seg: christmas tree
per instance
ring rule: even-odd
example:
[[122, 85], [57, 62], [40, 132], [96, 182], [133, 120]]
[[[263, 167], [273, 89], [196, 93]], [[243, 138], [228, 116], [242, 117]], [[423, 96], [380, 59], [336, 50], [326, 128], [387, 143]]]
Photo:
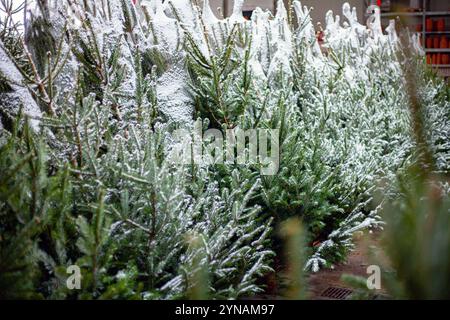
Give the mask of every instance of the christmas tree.
[[[228, 19], [217, 19], [206, 0], [201, 4], [194, 0], [142, 1], [119, 0], [35, 1], [35, 7], [14, 8], [14, 1], [5, 0], [0, 32], [0, 160], [2, 173], [0, 184], [0, 298], [156, 299], [203, 298], [239, 298], [264, 292], [265, 286], [260, 279], [273, 270], [281, 249], [275, 228], [306, 239], [288, 247], [299, 249], [298, 273], [290, 274], [301, 284], [302, 270], [315, 272], [343, 260], [353, 247], [353, 233], [384, 226], [380, 213], [386, 200], [397, 197], [399, 186], [391, 181], [419, 159], [403, 66], [414, 63], [424, 109], [425, 140], [436, 164], [434, 171], [449, 174], [450, 99], [447, 85], [423, 67], [423, 55], [416, 35], [402, 34], [408, 41], [401, 42], [392, 24], [385, 35], [381, 30], [379, 10], [375, 10], [366, 27], [358, 22], [348, 3], [343, 8], [344, 24], [330, 12], [327, 16], [324, 47], [319, 47], [308, 9], [295, 0], [289, 9], [280, 0], [275, 15], [257, 8], [249, 22], [242, 17], [242, 1], [235, 1], [234, 12]], [[224, 147], [240, 161], [196, 161], [195, 147], [208, 153], [214, 144], [206, 138], [208, 129], [221, 135], [258, 134], [267, 131], [278, 133], [276, 146], [271, 147], [272, 156], [278, 150], [276, 172], [266, 175], [267, 164], [259, 158], [244, 157], [256, 150], [252, 142]], [[67, 267], [74, 265], [81, 269], [81, 290], [67, 288]], [[306, 232], [290, 232], [284, 221], [301, 218]], [[15, 10], [25, 12], [26, 22], [21, 28], [12, 18]], [[181, 147], [191, 155], [181, 163], [176, 159]], [[259, 144], [274, 136], [259, 135]], [[184, 132], [187, 144], [180, 140], [176, 133]], [[290, 297], [302, 295], [291, 287]], [[213, 158], [225, 150], [214, 150]], [[372, 196], [377, 192], [384, 196], [379, 199]], [[411, 56], [402, 53], [406, 50], [415, 53]]]

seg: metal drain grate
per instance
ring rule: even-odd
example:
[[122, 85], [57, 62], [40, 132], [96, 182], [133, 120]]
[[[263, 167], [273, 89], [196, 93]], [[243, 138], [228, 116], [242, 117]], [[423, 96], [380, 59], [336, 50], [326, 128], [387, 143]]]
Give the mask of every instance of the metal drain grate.
[[352, 294], [352, 290], [343, 288], [335, 287], [329, 287], [320, 295], [323, 297], [329, 298], [331, 299], [344, 300], [349, 296]]

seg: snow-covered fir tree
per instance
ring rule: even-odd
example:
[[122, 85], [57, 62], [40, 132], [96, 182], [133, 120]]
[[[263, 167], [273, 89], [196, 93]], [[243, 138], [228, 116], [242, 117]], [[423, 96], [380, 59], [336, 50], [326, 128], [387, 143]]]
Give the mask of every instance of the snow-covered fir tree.
[[[264, 291], [260, 278], [272, 271], [277, 252], [273, 230], [288, 218], [301, 217], [307, 229], [307, 262], [299, 268], [314, 272], [342, 260], [353, 247], [352, 236], [357, 231], [383, 227], [379, 212], [385, 199], [373, 200], [373, 195], [380, 190], [386, 199], [396, 194], [395, 176], [417, 159], [404, 73], [406, 65], [416, 65], [419, 94], [423, 102], [427, 137], [438, 171], [449, 174], [450, 99], [447, 85], [424, 68], [422, 54], [416, 35], [397, 34], [394, 23], [383, 33], [377, 8], [366, 26], [357, 21], [355, 10], [344, 4], [342, 21], [332, 12], [327, 13], [324, 46], [319, 45], [308, 9], [295, 0], [291, 9], [279, 1], [275, 15], [257, 8], [249, 22], [242, 17], [243, 0], [235, 1], [233, 14], [225, 20], [215, 16], [207, 0], [200, 2], [193, 0], [85, 0], [37, 0], [23, 8], [26, 19], [23, 33], [12, 20], [3, 18], [0, 33], [0, 170], [0, 295], [4, 297], [173, 299], [196, 296], [199, 291], [211, 298], [238, 298]], [[196, 119], [207, 129], [277, 129], [280, 133], [280, 169], [274, 176], [262, 175], [258, 166], [227, 163], [209, 166], [193, 163], [184, 166], [172, 161], [170, 156], [177, 144], [172, 132], [180, 127], [193, 133]], [[65, 289], [66, 266], [78, 264], [83, 272], [83, 290], [75, 292]], [[413, 57], [403, 54], [403, 49], [414, 52]], [[288, 9], [296, 14], [290, 19]]]

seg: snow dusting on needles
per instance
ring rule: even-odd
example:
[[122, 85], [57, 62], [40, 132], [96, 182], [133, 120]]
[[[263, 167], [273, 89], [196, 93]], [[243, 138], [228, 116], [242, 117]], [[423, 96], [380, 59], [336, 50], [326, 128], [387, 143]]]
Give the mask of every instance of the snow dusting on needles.
[[[24, 80], [18, 69], [14, 65], [14, 64], [8, 56], [0, 41], [0, 81], [3, 83], [8, 83], [11, 89], [4, 91], [0, 89], [0, 107], [3, 108], [13, 116], [17, 116], [20, 109], [30, 118], [30, 124], [34, 130], [38, 131], [39, 120], [42, 115], [39, 107], [36, 103], [28, 89], [24, 84]], [[2, 122], [1, 115], [0, 116], [0, 123]], [[13, 106], [13, 110], [7, 110], [12, 108]]]
[[[133, 16], [138, 17], [137, 21], [131, 21], [132, 34], [136, 47], [130, 49], [127, 59], [120, 61], [126, 65], [131, 63], [133, 50], [140, 50], [143, 54], [158, 50], [165, 66], [159, 74], [157, 81], [157, 94], [163, 114], [177, 123], [188, 123], [192, 121], [193, 109], [189, 94], [188, 76], [184, 61], [186, 55], [183, 45], [188, 34], [207, 58], [215, 50], [214, 44], [221, 45], [224, 39], [219, 35], [236, 27], [247, 31], [251, 36], [251, 43], [246, 47], [242, 47], [242, 55], [249, 49], [251, 58], [249, 64], [253, 75], [262, 80], [273, 79], [280, 70], [287, 76], [292, 76], [290, 61], [293, 51], [292, 41], [302, 41], [305, 45], [308, 68], [330, 73], [334, 72], [330, 58], [323, 55], [316, 38], [315, 31], [309, 10], [298, 1], [292, 3], [298, 20], [299, 28], [292, 32], [289, 25], [287, 11], [282, 0], [278, 2], [276, 16], [259, 8], [255, 10], [251, 21], [245, 20], [242, 13], [244, 0], [234, 0], [233, 13], [229, 18], [220, 19], [215, 16], [208, 0], [204, 1], [201, 9], [190, 0], [170, 0], [163, 2], [159, 0], [134, 1], [130, 8]], [[349, 45], [355, 50], [371, 51], [386, 42], [394, 44], [397, 40], [393, 21], [387, 31], [389, 35], [382, 35], [379, 9], [375, 8], [374, 13], [369, 19], [369, 27], [361, 25], [357, 20], [355, 8], [351, 8], [346, 2], [343, 6], [343, 15], [347, 21], [342, 26], [339, 15], [335, 17], [331, 11], [326, 15], [325, 46], [332, 49], [336, 49]], [[129, 37], [121, 27], [124, 20], [120, 0], [111, 0], [110, 4], [112, 11], [111, 16], [99, 14], [90, 17], [94, 24], [99, 43], [114, 42], [119, 37]], [[74, 5], [66, 10], [62, 10], [63, 2], [52, 0], [50, 7], [56, 9], [49, 13], [51, 21], [61, 29], [64, 18], [60, 12], [70, 12], [77, 17], [77, 21], [83, 18], [78, 14], [81, 10]], [[353, 81], [356, 69], [360, 69], [369, 62], [362, 60], [360, 65], [347, 65], [344, 73], [349, 82]], [[133, 92], [132, 71], [126, 82], [130, 87], [123, 90]], [[143, 27], [147, 15], [150, 19], [150, 28]], [[77, 30], [76, 23], [69, 26]], [[40, 15], [36, 10], [34, 16]], [[129, 65], [129, 71], [134, 69]]]
[[[51, 101], [59, 108], [51, 120], [65, 128], [67, 119], [79, 117], [74, 130], [85, 142], [79, 152], [71, 145], [61, 147], [61, 154], [73, 156], [96, 143], [91, 161], [79, 161], [94, 171], [115, 169], [105, 175], [115, 176], [111, 188], [121, 194], [124, 187], [116, 184], [118, 172], [127, 172], [133, 196], [141, 191], [148, 200], [149, 183], [155, 186], [160, 199], [153, 212], [167, 208], [167, 217], [188, 229], [194, 226], [200, 231], [214, 230], [228, 223], [229, 232], [226, 241], [219, 240], [207, 250], [216, 248], [227, 259], [216, 269], [221, 279], [232, 273], [228, 260], [241, 258], [225, 252], [229, 241], [255, 227], [257, 214], [263, 206], [288, 215], [312, 215], [314, 233], [322, 242], [314, 247], [306, 268], [316, 271], [329, 263], [330, 252], [340, 252], [352, 248], [351, 236], [355, 231], [380, 224], [379, 207], [372, 209], [369, 204], [377, 181], [382, 174], [392, 179], [397, 169], [406, 163], [413, 144], [400, 66], [396, 52], [399, 42], [393, 20], [383, 34], [379, 8], [373, 7], [366, 27], [358, 21], [355, 9], [345, 2], [341, 15], [327, 12], [324, 44], [319, 45], [309, 8], [293, 0], [294, 17], [289, 17], [283, 1], [278, 1], [276, 15], [257, 7], [249, 22], [242, 15], [244, 0], [235, 0], [232, 16], [222, 19], [216, 16], [208, 0], [200, 7], [193, 0], [89, 0], [89, 10], [80, 5], [66, 6], [70, 1], [48, 0], [50, 9], [44, 12], [28, 7], [25, 40], [41, 75], [45, 80], [48, 47], [42, 45], [44, 40], [54, 44], [61, 42], [61, 54], [52, 83], [56, 89]], [[165, 149], [176, 148], [176, 140], [168, 128], [194, 127], [197, 115], [204, 120], [204, 128], [271, 127], [281, 130], [284, 145], [279, 155], [282, 159], [279, 174], [269, 179], [258, 179], [258, 198], [265, 203], [249, 216], [244, 210], [247, 204], [237, 206], [235, 198], [254, 177], [253, 173], [230, 166], [225, 174], [232, 177], [234, 190], [224, 192], [205, 167], [199, 167], [205, 185], [198, 188], [203, 194], [197, 198], [183, 190], [191, 178], [186, 167], [171, 168], [165, 158], [162, 165], [145, 160], [153, 157], [147, 146], [163, 140]], [[37, 129], [41, 112], [27, 87], [5, 50], [0, 45], [0, 79], [8, 83], [10, 87], [0, 87], [0, 103], [9, 107], [14, 115], [22, 106]], [[432, 132], [432, 140], [436, 146], [439, 167], [447, 166], [448, 139], [442, 139], [448, 127], [443, 109], [437, 108], [431, 116], [441, 132]], [[267, 251], [263, 245], [272, 221], [265, 221], [253, 235], [262, 232], [260, 247], [248, 245], [261, 255], [253, 263], [265, 267]], [[174, 296], [183, 290], [183, 278], [178, 274], [166, 278], [162, 288]], [[439, 91], [430, 85], [424, 97], [432, 102]], [[413, 36], [411, 46], [419, 54], [423, 54], [417, 36]], [[141, 213], [148, 209], [148, 202], [143, 201], [135, 217], [145, 219]], [[241, 294], [260, 289], [248, 289], [249, 282], [234, 281], [242, 286]], [[229, 217], [244, 214], [247, 227], [243, 228], [240, 220]], [[181, 260], [187, 263], [195, 259], [184, 252]], [[289, 19], [298, 19], [295, 29]], [[124, 227], [117, 224], [111, 228], [115, 231]], [[211, 227], [214, 216], [221, 218]], [[219, 265], [213, 259], [208, 266]], [[132, 235], [129, 229], [124, 237]]]

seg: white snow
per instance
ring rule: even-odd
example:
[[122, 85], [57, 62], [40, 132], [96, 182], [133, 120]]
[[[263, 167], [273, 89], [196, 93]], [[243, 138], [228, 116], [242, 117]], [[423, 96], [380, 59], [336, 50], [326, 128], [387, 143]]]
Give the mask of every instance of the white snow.
[[39, 120], [42, 116], [40, 109], [31, 95], [27, 88], [23, 83], [23, 78], [22, 76], [8, 56], [0, 41], [0, 77], [3, 77], [11, 87], [12, 91], [8, 92], [0, 93], [0, 103], [1, 107], [6, 109], [13, 116], [17, 116], [21, 107], [25, 115], [29, 116], [30, 120], [30, 124], [34, 130], [39, 131]]

